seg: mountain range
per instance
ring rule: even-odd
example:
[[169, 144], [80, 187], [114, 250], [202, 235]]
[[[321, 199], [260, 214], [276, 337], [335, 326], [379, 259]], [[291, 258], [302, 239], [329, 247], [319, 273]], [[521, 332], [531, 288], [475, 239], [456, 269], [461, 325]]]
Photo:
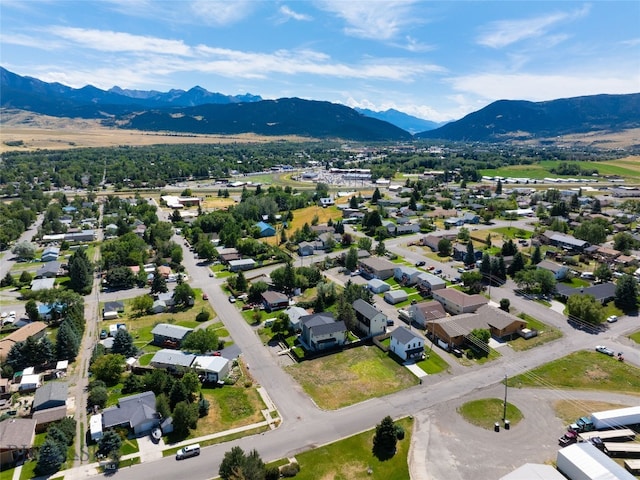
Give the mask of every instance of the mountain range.
[[48, 83], [31, 77], [21, 76], [0, 67], [0, 106], [6, 109], [17, 109], [59, 117], [99, 119], [104, 125], [143, 130], [211, 134], [255, 133], [262, 135], [298, 135], [319, 138], [338, 138], [363, 141], [407, 141], [413, 138], [463, 141], [504, 142], [513, 140], [551, 138], [561, 135], [597, 131], [614, 132], [640, 127], [640, 94], [614, 95], [598, 95], [539, 102], [500, 100], [459, 120], [443, 125], [414, 117], [392, 109], [384, 112], [350, 108], [340, 104], [295, 98], [264, 100], [259, 96], [250, 94], [233, 96], [210, 92], [199, 86], [187, 90], [171, 90], [167, 92], [122, 89], [118, 87], [102, 90], [90, 85], [77, 89], [57, 83]]

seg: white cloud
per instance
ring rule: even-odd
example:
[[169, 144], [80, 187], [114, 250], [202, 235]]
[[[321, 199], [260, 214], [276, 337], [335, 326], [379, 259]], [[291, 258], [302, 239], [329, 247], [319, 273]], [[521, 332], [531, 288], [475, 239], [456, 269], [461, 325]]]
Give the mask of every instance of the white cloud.
[[299, 21], [311, 21], [312, 17], [308, 15], [295, 12], [289, 7], [285, 5], [282, 5], [279, 10], [279, 12], [282, 16], [285, 22], [291, 19]]
[[186, 45], [180, 40], [167, 40], [155, 37], [135, 35], [120, 32], [90, 29], [67, 27], [50, 27], [49, 32], [65, 40], [76, 43], [81, 47], [108, 52], [152, 52], [171, 55], [191, 56], [192, 52], [190, 47]]
[[226, 25], [240, 21], [250, 15], [259, 2], [253, 2], [249, 0], [196, 0], [190, 3], [190, 10], [195, 14], [196, 18], [201, 18], [206, 24]]
[[344, 30], [346, 34], [356, 37], [371, 39], [386, 40], [396, 37], [401, 30], [408, 25], [417, 22], [411, 11], [413, 1], [372, 1], [352, 0], [348, 1], [340, 0], [323, 0], [317, 3], [321, 9], [332, 13], [343, 19], [347, 24]]
[[514, 20], [505, 20], [493, 22], [489, 24], [485, 27], [483, 32], [477, 39], [478, 44], [493, 48], [501, 48], [526, 39], [537, 38], [546, 35], [550, 29], [560, 23], [577, 19], [586, 15], [589, 11], [589, 7], [586, 6], [581, 9], [573, 12], [559, 12], [533, 18]]
[[622, 45], [630, 47], [634, 47], [640, 45], [640, 37], [636, 37], [638, 38], [634, 38], [630, 39], [620, 42]]
[[510, 99], [540, 101], [596, 94], [623, 94], [637, 92], [640, 84], [640, 75], [637, 71], [627, 75], [617, 72], [615, 76], [606, 76], [606, 70], [603, 75], [597, 76], [590, 72], [575, 73], [566, 75], [558, 74], [551, 75], [537, 74], [511, 74], [504, 75], [491, 73], [456, 77], [451, 79], [452, 86], [456, 91], [478, 96], [489, 101], [493, 101], [501, 99]]

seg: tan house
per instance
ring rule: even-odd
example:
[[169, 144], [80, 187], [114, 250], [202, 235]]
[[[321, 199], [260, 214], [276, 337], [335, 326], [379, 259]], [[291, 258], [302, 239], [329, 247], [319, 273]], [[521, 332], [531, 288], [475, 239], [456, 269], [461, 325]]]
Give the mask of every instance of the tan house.
[[445, 310], [446, 311], [454, 315], [458, 315], [464, 313], [470, 313], [474, 312], [480, 307], [488, 303], [488, 299], [481, 295], [476, 294], [470, 295], [453, 288], [447, 288], [438, 290], [432, 292], [433, 299], [441, 303]]
[[427, 322], [446, 317], [447, 315], [442, 304], [435, 300], [422, 302], [413, 305], [408, 309], [411, 313], [413, 321], [422, 328], [426, 328]]
[[361, 271], [366, 278], [377, 278], [383, 280], [385, 280], [393, 276], [397, 265], [381, 257], [371, 257], [367, 258], [363, 258], [359, 260], [359, 267]]
[[12, 347], [17, 343], [25, 340], [30, 337], [34, 337], [37, 339], [41, 338], [44, 334], [47, 326], [44, 322], [37, 321], [28, 324], [4, 338], [0, 342], [0, 361], [4, 361]]

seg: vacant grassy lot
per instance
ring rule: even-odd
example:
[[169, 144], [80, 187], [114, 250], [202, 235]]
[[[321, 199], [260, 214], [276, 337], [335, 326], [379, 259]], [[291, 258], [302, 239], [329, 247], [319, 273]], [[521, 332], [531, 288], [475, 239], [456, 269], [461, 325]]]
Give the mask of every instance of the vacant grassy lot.
[[594, 390], [604, 390], [635, 395], [640, 395], [640, 369], [625, 363], [619, 362], [613, 358], [594, 351], [580, 351], [571, 354], [561, 359], [551, 362], [531, 371], [509, 379], [509, 386], [516, 387], [534, 387]]
[[295, 478], [299, 480], [356, 480], [363, 479], [386, 480], [405, 480], [409, 478], [409, 473], [407, 460], [413, 424], [413, 420], [406, 418], [395, 422], [405, 429], [405, 438], [397, 442], [397, 452], [391, 459], [384, 461], [378, 460], [372, 453], [373, 437], [376, 430], [371, 430], [319, 448], [296, 455], [297, 460], [301, 468]]
[[342, 218], [342, 214], [336, 206], [332, 206], [325, 208], [318, 206], [310, 206], [305, 208], [292, 211], [294, 217], [288, 228], [288, 232], [292, 233], [303, 227], [305, 223], [311, 224], [314, 217], [318, 216], [318, 224], [326, 223], [330, 219], [337, 220]]
[[213, 210], [225, 209], [232, 205], [236, 203], [232, 198], [227, 198], [207, 195], [204, 200], [202, 207], [204, 210], [215, 209]]
[[568, 424], [585, 415], [589, 415], [593, 412], [629, 407], [631, 405], [626, 405], [597, 401], [588, 401], [582, 400], [578, 402], [574, 400], [557, 400], [553, 405], [556, 415]]
[[[481, 399], [465, 403], [457, 411], [471, 424], [487, 429], [493, 429], [495, 423], [503, 418], [504, 410], [504, 400], [495, 398]], [[514, 405], [507, 402], [506, 417], [513, 427], [522, 420], [523, 416], [519, 409]]]
[[561, 331], [543, 323], [532, 317], [526, 314], [522, 313], [518, 316], [528, 322], [528, 328], [538, 330], [538, 335], [530, 339], [526, 339], [519, 337], [509, 342], [510, 346], [516, 351], [523, 351], [557, 339], [562, 337], [562, 333]]
[[306, 361], [293, 366], [287, 367], [287, 371], [294, 377], [321, 408], [332, 410], [360, 402], [372, 398], [389, 394], [417, 384], [418, 380], [408, 370], [397, 363], [375, 346], [362, 346], [317, 359]]
[[[491, 229], [490, 231], [502, 235], [505, 240], [510, 239], [514, 240], [517, 239], [529, 239], [533, 236], [533, 232], [531, 231], [520, 228], [507, 226], [508, 227], [499, 227]], [[493, 234], [491, 238], [495, 238]]]

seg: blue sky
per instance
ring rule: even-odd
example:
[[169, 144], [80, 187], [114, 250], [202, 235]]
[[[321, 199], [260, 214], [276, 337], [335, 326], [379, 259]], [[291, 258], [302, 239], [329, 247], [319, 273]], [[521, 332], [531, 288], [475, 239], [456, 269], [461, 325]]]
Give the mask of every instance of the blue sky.
[[417, 1], [346, 0], [288, 1], [207, 0], [177, 1], [137, 0], [67, 1], [59, 0], [2, 0], [0, 7], [0, 64], [13, 72], [76, 87], [90, 84], [106, 90], [115, 85], [123, 88], [166, 91], [172, 88], [188, 89], [196, 85], [225, 94], [251, 93], [266, 98], [295, 97], [327, 101], [376, 110], [394, 108], [425, 119], [442, 121], [460, 118], [498, 99], [522, 99], [536, 101], [584, 95], [640, 92], [640, 1], [508, 1], [498, 2], [464, 1], [433, 2]]

